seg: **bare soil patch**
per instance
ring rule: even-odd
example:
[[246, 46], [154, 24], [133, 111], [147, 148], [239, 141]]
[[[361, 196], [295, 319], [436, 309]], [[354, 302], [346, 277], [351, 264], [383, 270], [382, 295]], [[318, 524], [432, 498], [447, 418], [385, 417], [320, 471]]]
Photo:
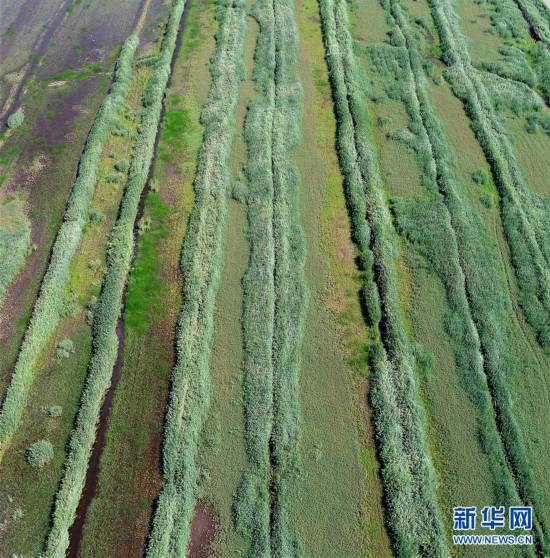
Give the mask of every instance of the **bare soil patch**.
[[191, 538], [188, 551], [188, 558], [208, 558], [213, 556], [213, 548], [216, 537], [219, 531], [219, 526], [213, 505], [207, 501], [198, 501], [195, 510], [191, 526]]

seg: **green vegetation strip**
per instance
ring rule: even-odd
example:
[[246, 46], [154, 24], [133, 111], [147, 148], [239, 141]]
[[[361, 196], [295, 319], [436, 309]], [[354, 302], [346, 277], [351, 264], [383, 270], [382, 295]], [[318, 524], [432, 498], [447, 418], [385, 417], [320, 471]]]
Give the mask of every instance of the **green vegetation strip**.
[[348, 30], [347, 7], [345, 1], [319, 0], [323, 34], [338, 124], [337, 131], [338, 151], [343, 174], [354, 239], [359, 251], [360, 265], [364, 275], [363, 299], [368, 321], [379, 328], [380, 337], [372, 349], [373, 382], [371, 388], [371, 400], [383, 477], [388, 523], [396, 553], [400, 556], [449, 556], [437, 503], [435, 475], [425, 436], [425, 419], [419, 401], [410, 348], [407, 342], [399, 299], [397, 268], [398, 249], [389, 211], [386, 205], [378, 164], [372, 142], [365, 96], [366, 85], [353, 54], [352, 40]]
[[453, 342], [457, 365], [463, 375], [463, 383], [478, 411], [478, 424], [482, 445], [488, 456], [498, 501], [512, 505], [518, 505], [520, 498], [513, 480], [522, 481], [514, 469], [509, 470], [503, 444], [523, 444], [522, 440], [507, 439], [511, 434], [520, 435], [514, 428], [508, 428], [508, 420], [515, 421], [510, 409], [501, 415], [501, 408], [506, 407], [511, 395], [505, 378], [514, 367], [510, 359], [504, 360], [509, 338], [508, 320], [513, 310], [507, 294], [506, 278], [500, 273], [499, 256], [492, 247], [480, 217], [472, 207], [466, 207], [452, 169], [451, 150], [425, 91], [426, 80], [417, 44], [407, 18], [397, 0], [387, 0], [382, 3], [392, 25], [392, 46], [385, 46], [380, 49], [377, 67], [383, 67], [380, 58], [382, 52], [401, 62], [399, 75], [391, 76], [402, 84], [402, 96], [411, 120], [408, 131], [415, 136], [411, 143], [415, 147], [423, 173], [423, 181], [431, 195], [428, 200], [409, 200], [396, 202], [394, 208], [404, 235], [431, 263], [445, 285], [452, 314], [447, 319], [447, 330]]
[[244, 396], [248, 466], [238, 491], [236, 506], [237, 527], [248, 544], [248, 555], [255, 557], [298, 555], [298, 544], [289, 519], [289, 482], [296, 470], [299, 427], [298, 382], [305, 299], [303, 236], [298, 223], [298, 173], [290, 161], [290, 152], [298, 142], [302, 94], [292, 67], [296, 60], [297, 32], [294, 17], [294, 3], [289, 0], [258, 0], [254, 15], [260, 26], [255, 57], [254, 79], [261, 95], [250, 104], [246, 120], [245, 137], [247, 145], [248, 211], [250, 250], [249, 266], [244, 279], [244, 305], [242, 321], [245, 347], [244, 368]]
[[535, 39], [541, 41], [546, 47], [550, 49], [550, 12], [543, 2], [543, 0], [514, 0], [521, 12], [524, 18], [528, 24]]
[[162, 558], [185, 555], [190, 535], [190, 525], [194, 510], [197, 492], [198, 466], [197, 457], [199, 436], [209, 403], [210, 393], [210, 360], [212, 345], [215, 302], [223, 260], [224, 236], [227, 207], [229, 172], [228, 163], [232, 140], [232, 120], [238, 97], [239, 83], [243, 76], [242, 54], [245, 29], [245, 8], [243, 0], [231, 0], [219, 4], [218, 15], [220, 27], [216, 35], [216, 50], [211, 65], [212, 84], [201, 118], [205, 127], [195, 182], [195, 202], [183, 248], [181, 266], [184, 281], [183, 306], [176, 333], [176, 364], [172, 372], [170, 400], [165, 423], [163, 455], [163, 485], [155, 512], [147, 550], [147, 557]]
[[112, 372], [117, 357], [118, 343], [116, 328], [122, 305], [123, 293], [133, 257], [134, 240], [134, 227], [141, 195], [145, 186], [153, 157], [156, 137], [161, 115], [163, 98], [171, 71], [171, 63], [184, 6], [184, 0], [174, 0], [162, 43], [160, 56], [144, 93], [143, 104], [148, 107], [144, 112], [133, 149], [129, 177], [121, 203], [119, 214], [110, 236], [107, 257], [107, 268], [101, 293], [94, 312], [92, 354], [86, 383], [70, 441], [62, 479], [56, 498], [51, 523], [51, 528], [46, 541], [44, 557], [63, 557], [69, 545], [69, 529], [73, 522], [85, 481], [89, 458], [96, 435], [96, 429], [104, 396], [111, 383]]
[[[499, 35], [508, 45], [499, 47], [499, 53], [505, 57], [501, 60], [480, 62], [474, 61], [474, 65], [479, 68], [496, 74], [509, 80], [503, 87], [503, 81], [499, 85], [498, 96], [512, 93], [518, 86], [517, 81], [527, 84], [531, 88], [539, 90], [545, 100], [546, 104], [550, 104], [550, 13], [540, 0], [492, 0], [491, 27], [486, 31]], [[534, 92], [526, 90], [514, 96], [514, 113]]]
[[32, 249], [31, 242], [31, 229], [29, 220], [25, 212], [23, 202], [9, 196], [5, 196], [0, 207], [0, 308], [5, 298], [7, 288], [17, 274], [23, 267], [27, 257], [30, 253]]
[[134, 52], [138, 43], [137, 38], [131, 36], [123, 46], [116, 67], [112, 86], [110, 92], [99, 109], [89, 134], [79, 163], [78, 174], [66, 207], [64, 218], [53, 246], [48, 267], [42, 282], [39, 294], [18, 356], [13, 375], [0, 411], [0, 457], [10, 437], [17, 429], [28, 399], [34, 376], [34, 367], [36, 360], [48, 342], [59, 320], [66, 285], [69, 278], [69, 266], [79, 245], [84, 226], [88, 221], [88, 215], [92, 196], [96, 186], [98, 165], [104, 143], [116, 122], [116, 115], [121, 108], [132, 77], [132, 63]]
[[495, 111], [481, 74], [472, 66], [464, 38], [457, 26], [457, 17], [449, 3], [443, 0], [430, 0], [431, 11], [440, 36], [444, 60], [448, 66], [445, 74], [454, 92], [463, 102], [472, 122], [474, 132], [492, 167], [494, 178], [500, 194], [502, 220], [520, 293], [519, 301], [526, 318], [535, 331], [540, 344], [545, 350], [550, 351], [550, 231], [542, 202], [535, 197], [524, 180], [509, 140]]
[[[462, 36], [456, 25], [457, 18], [447, 0], [430, 0], [431, 11], [441, 38], [443, 55], [449, 67], [445, 73], [456, 95], [462, 99], [473, 123], [473, 129], [492, 166], [495, 179], [501, 194], [503, 222], [521, 292], [520, 301], [528, 320], [537, 330], [542, 345], [548, 348], [550, 341], [550, 330], [548, 309], [550, 305], [549, 265], [541, 251], [534, 226], [541, 232], [542, 240], [547, 233], [542, 223], [530, 222], [524, 208], [531, 200], [509, 143], [502, 130], [480, 77], [470, 64], [469, 56]], [[539, 491], [534, 480], [520, 427], [514, 415], [513, 405], [507, 384], [511, 359], [506, 357], [510, 340], [502, 334], [509, 317], [503, 314], [493, 317], [492, 312], [497, 313], [501, 307], [494, 284], [487, 282], [487, 278], [479, 278], [479, 300], [474, 315], [479, 321], [479, 329], [484, 349], [487, 370], [493, 393], [493, 400], [509, 465], [514, 474], [516, 485], [522, 499], [534, 507], [539, 541], [543, 549], [547, 549], [550, 542], [543, 518], [543, 506]], [[479, 268], [471, 271], [479, 274]]]

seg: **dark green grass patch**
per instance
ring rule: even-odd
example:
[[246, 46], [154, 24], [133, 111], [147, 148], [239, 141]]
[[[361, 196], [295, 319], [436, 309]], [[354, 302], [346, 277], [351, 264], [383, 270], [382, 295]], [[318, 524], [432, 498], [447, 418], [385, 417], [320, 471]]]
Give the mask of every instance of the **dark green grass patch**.
[[142, 334], [149, 330], [155, 315], [162, 311], [162, 295], [165, 290], [160, 275], [162, 265], [157, 249], [157, 239], [166, 237], [168, 233], [167, 222], [169, 207], [163, 203], [158, 194], [151, 192], [147, 198], [145, 208], [145, 216], [150, 218], [151, 222], [149, 230], [143, 234], [139, 242], [139, 254], [135, 263], [133, 273], [129, 282], [125, 306], [125, 317], [126, 325], [136, 330], [136, 332]]
[[[187, 143], [189, 134], [193, 132], [193, 125], [191, 121], [188, 109], [184, 108], [180, 109], [175, 108], [171, 109], [167, 109], [165, 113], [164, 126], [161, 135], [161, 139], [162, 143], [159, 148], [159, 156], [162, 161], [171, 162], [174, 160], [174, 152], [178, 151], [184, 147]], [[179, 100], [177, 96], [171, 98], [170, 103], [177, 104]]]
[[169, 97], [168, 101], [170, 105], [179, 105], [182, 101], [183, 100], [181, 96], [182, 95], [175, 94], [171, 94]]
[[[78, 69], [68, 68], [54, 74], [48, 78], [48, 82], [71, 80], [83, 80], [98, 74], [104, 70], [103, 64], [98, 63], [86, 63], [83, 67]], [[81, 47], [75, 47], [75, 53], [77, 48], [82, 51]]]

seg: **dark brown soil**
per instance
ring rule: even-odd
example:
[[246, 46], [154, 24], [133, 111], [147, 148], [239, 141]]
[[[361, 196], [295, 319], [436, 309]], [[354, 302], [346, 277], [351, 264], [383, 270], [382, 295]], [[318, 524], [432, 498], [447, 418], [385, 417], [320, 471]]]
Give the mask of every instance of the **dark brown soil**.
[[191, 526], [191, 537], [188, 552], [188, 558], [209, 558], [213, 556], [213, 551], [214, 545], [219, 529], [219, 523], [213, 505], [207, 501], [198, 501], [196, 505], [194, 515]]
[[105, 441], [109, 416], [117, 386], [120, 379], [123, 366], [124, 344], [124, 321], [121, 313], [117, 323], [118, 352], [113, 372], [111, 384], [107, 392], [101, 409], [99, 423], [95, 442], [92, 451], [86, 476], [84, 489], [78, 506], [75, 520], [69, 532], [70, 545], [66, 555], [69, 558], [77, 558], [87, 512], [89, 506], [96, 494], [97, 488], [97, 481], [100, 470], [100, 460]]
[[74, 88], [66, 91], [61, 94], [51, 94], [48, 107], [54, 115], [49, 118], [47, 114], [38, 116], [36, 128], [34, 135], [44, 141], [46, 145], [62, 145], [71, 139], [66, 136], [73, 128], [75, 120], [82, 115], [90, 115], [92, 111], [96, 111], [85, 102], [100, 83], [100, 75], [98, 74], [77, 82]]

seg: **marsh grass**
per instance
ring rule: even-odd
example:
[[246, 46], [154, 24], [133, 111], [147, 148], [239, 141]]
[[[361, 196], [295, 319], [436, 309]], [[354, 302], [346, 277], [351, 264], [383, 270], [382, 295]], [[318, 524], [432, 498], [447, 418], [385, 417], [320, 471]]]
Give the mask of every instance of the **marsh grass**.
[[165, 421], [163, 448], [163, 485], [155, 512], [146, 552], [147, 557], [162, 557], [186, 553], [190, 532], [190, 525], [195, 507], [199, 475], [198, 448], [200, 434], [209, 404], [210, 388], [210, 361], [212, 346], [215, 302], [223, 260], [223, 239], [227, 210], [229, 173], [228, 162], [232, 136], [231, 118], [235, 109], [240, 82], [243, 76], [242, 56], [245, 10], [242, 0], [234, 0], [219, 5], [217, 13], [220, 24], [216, 37], [216, 50], [211, 60], [210, 68], [212, 80], [208, 97], [201, 114], [201, 122], [204, 126], [203, 142], [199, 152], [197, 172], [194, 183], [195, 201], [182, 250], [181, 268], [183, 276], [183, 306], [176, 330], [176, 362], [171, 375], [170, 399]]

